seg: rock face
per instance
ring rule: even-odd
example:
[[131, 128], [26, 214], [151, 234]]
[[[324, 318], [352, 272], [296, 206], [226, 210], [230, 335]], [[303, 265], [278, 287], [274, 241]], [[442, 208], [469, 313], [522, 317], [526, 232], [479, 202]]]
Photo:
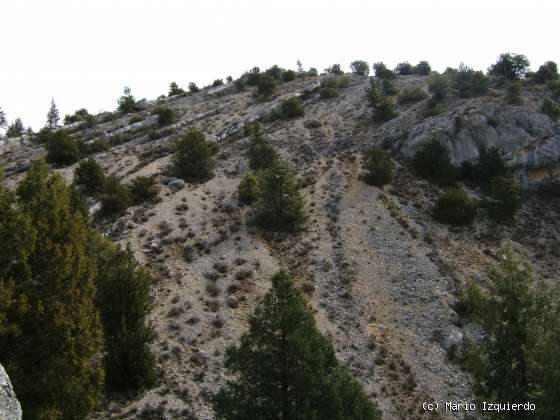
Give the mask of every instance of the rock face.
[[5, 420], [21, 420], [22, 416], [21, 408], [13, 390], [10, 380], [1, 364], [0, 365], [0, 419]]

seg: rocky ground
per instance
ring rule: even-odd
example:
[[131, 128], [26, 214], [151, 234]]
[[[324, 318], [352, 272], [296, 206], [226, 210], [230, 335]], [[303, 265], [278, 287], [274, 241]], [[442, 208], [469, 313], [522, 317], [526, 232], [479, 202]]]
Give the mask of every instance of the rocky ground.
[[[223, 359], [225, 347], [234, 344], [245, 330], [255, 303], [270, 288], [269, 278], [278, 268], [288, 268], [313, 307], [320, 330], [332, 338], [340, 360], [348, 366], [370, 396], [377, 399], [387, 419], [431, 418], [422, 409], [422, 401], [464, 401], [472, 398], [469, 378], [454, 360], [462, 352], [464, 340], [481, 334], [474, 325], [465, 324], [454, 310], [457, 294], [468, 280], [481, 281], [503, 240], [510, 239], [534, 262], [537, 273], [547, 279], [558, 278], [558, 202], [538, 196], [530, 189], [544, 178], [538, 175], [558, 161], [560, 127], [538, 111], [544, 93], [539, 86], [526, 89], [521, 106], [506, 105], [498, 90], [478, 99], [447, 98], [447, 113], [427, 118], [422, 115], [426, 100], [398, 107], [399, 117], [385, 124], [373, 124], [364, 94], [368, 79], [352, 75], [350, 86], [340, 90], [339, 97], [324, 101], [316, 92], [305, 96], [305, 117], [263, 123], [265, 135], [306, 181], [305, 193], [309, 218], [307, 231], [296, 237], [266, 235], [250, 226], [250, 209], [238, 205], [235, 191], [248, 166], [244, 154], [249, 139], [243, 135], [243, 123], [265, 118], [286, 97], [315, 89], [319, 78], [310, 77], [283, 84], [270, 102], [256, 101], [251, 90], [238, 93], [231, 84], [186, 97], [172, 97], [163, 101], [179, 115], [179, 121], [171, 127], [157, 128], [157, 118], [148, 114], [156, 102], [143, 102], [145, 120], [129, 125], [129, 116], [99, 124], [87, 130], [76, 129], [75, 135], [87, 141], [102, 138], [114, 143], [110, 150], [94, 156], [107, 172], [121, 177], [126, 182], [140, 175], [156, 174], [161, 185], [160, 203], [130, 208], [127, 215], [114, 222], [98, 221], [99, 228], [117, 242], [131, 245], [137, 258], [154, 274], [154, 307], [151, 319], [158, 336], [153, 348], [163, 377], [159, 386], [134, 400], [122, 398], [109, 402], [92, 418], [155, 418], [214, 419], [208, 400], [224, 381]], [[523, 207], [510, 226], [495, 226], [483, 218], [467, 229], [450, 229], [433, 221], [429, 212], [440, 189], [411, 175], [404, 162], [426, 138], [436, 134], [449, 146], [454, 163], [475, 157], [480, 144], [501, 146], [526, 189]], [[187, 184], [164, 174], [176, 138], [193, 125], [220, 144], [215, 178], [203, 184]], [[362, 152], [371, 146], [383, 144], [392, 150], [399, 166], [395, 181], [382, 190], [360, 182]], [[30, 159], [45, 153], [41, 147], [17, 140], [0, 145], [0, 160], [6, 169], [8, 185], [15, 185], [24, 174]], [[410, 76], [397, 79], [396, 88], [418, 86], [426, 89], [426, 78]], [[56, 169], [70, 181], [74, 167]], [[310, 128], [309, 121], [319, 121], [319, 127]]]

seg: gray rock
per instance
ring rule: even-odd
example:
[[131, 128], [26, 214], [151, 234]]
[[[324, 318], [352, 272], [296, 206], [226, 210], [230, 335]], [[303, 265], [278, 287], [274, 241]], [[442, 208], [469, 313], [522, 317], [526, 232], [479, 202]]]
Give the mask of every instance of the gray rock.
[[170, 181], [169, 181], [167, 185], [173, 190], [176, 191], [178, 191], [184, 188], [185, 186], [185, 181], [181, 180], [183, 179], [176, 178]]
[[21, 420], [22, 416], [22, 412], [20, 404], [15, 395], [10, 380], [1, 364], [0, 365], [0, 419], [5, 420]]

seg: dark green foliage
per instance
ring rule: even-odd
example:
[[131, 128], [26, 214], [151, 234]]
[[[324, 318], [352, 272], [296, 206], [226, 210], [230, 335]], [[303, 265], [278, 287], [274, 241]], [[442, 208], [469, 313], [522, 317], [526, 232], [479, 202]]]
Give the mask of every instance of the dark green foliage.
[[358, 384], [338, 361], [331, 343], [318, 332], [311, 310], [294, 287], [290, 275], [285, 272], [278, 272], [272, 278], [272, 289], [257, 307], [249, 322], [249, 330], [241, 339], [240, 346], [227, 349], [225, 368], [236, 374], [236, 379], [228, 381], [215, 397], [213, 403], [218, 418], [224, 420], [322, 419], [339, 420], [376, 420], [382, 417], [375, 403], [371, 402]]
[[277, 80], [277, 81], [281, 79], [283, 71], [278, 65], [273, 65], [273, 66], [266, 70], [264, 74], [270, 76], [275, 80]]
[[4, 111], [0, 108], [0, 128], [3, 128], [7, 126], [7, 121], [6, 116]]
[[378, 62], [373, 64], [374, 73], [376, 78], [385, 79], [394, 79], [396, 76], [394, 72], [388, 69], [384, 63], [382, 62]]
[[85, 108], [82, 108], [78, 110], [72, 115], [66, 115], [64, 118], [64, 125], [72, 124], [78, 122], [84, 122], [87, 128], [95, 125], [95, 116], [91, 115]]
[[366, 61], [360, 60], [356, 60], [351, 63], [350, 66], [352, 73], [362, 76], [367, 76], [369, 73], [369, 65]]
[[547, 98], [545, 98], [542, 105], [541, 112], [549, 116], [552, 120], [557, 121], [560, 116], [560, 106], [551, 100]]
[[300, 117], [304, 115], [304, 110], [302, 101], [296, 97], [291, 97], [284, 100], [282, 104], [281, 112], [283, 118], [295, 118]]
[[74, 171], [74, 181], [86, 195], [95, 196], [99, 194], [103, 189], [105, 178], [104, 172], [100, 165], [92, 158], [80, 161], [80, 162]]
[[363, 176], [364, 181], [371, 185], [381, 187], [391, 182], [395, 172], [395, 165], [391, 158], [383, 149], [377, 148], [373, 148], [368, 151], [365, 157], [363, 168], [366, 172]]
[[258, 179], [252, 172], [248, 172], [240, 183], [238, 187], [238, 197], [240, 202], [244, 204], [250, 205], [257, 201], [258, 195]]
[[97, 139], [88, 143], [80, 143], [80, 153], [82, 157], [102, 152], [108, 151], [110, 148], [110, 144], [106, 140], [102, 139]]
[[253, 134], [247, 154], [249, 161], [249, 166], [252, 170], [256, 171], [261, 169], [265, 169], [270, 167], [274, 161], [278, 159], [278, 153], [272, 145], [270, 145], [261, 135], [258, 131]]
[[447, 185], [453, 183], [456, 177], [456, 170], [451, 163], [447, 147], [440, 143], [436, 138], [433, 138], [427, 142], [416, 152], [412, 161], [413, 166], [416, 172], [422, 177], [443, 185]]
[[483, 186], [487, 186], [491, 179], [498, 176], [506, 175], [508, 172], [508, 168], [501, 155], [500, 150], [496, 147], [487, 148], [486, 146], [482, 145], [479, 149], [479, 156], [476, 162], [470, 166], [470, 170], [465, 171], [463, 168], [463, 177], [472, 181], [477, 182]]
[[444, 99], [448, 94], [450, 89], [450, 85], [449, 78], [445, 75], [441, 75], [435, 71], [433, 74], [431, 74], [428, 80], [428, 89], [432, 96], [435, 101], [440, 101]]
[[476, 71], [464, 65], [460, 65], [458, 69], [448, 72], [447, 74], [451, 75], [451, 82], [453, 89], [455, 89], [460, 97], [469, 98], [484, 95], [488, 89], [488, 80], [482, 71]]
[[233, 78], [231, 75], [226, 77], [226, 82], [229, 83], [233, 82]]
[[150, 286], [152, 281], [148, 273], [141, 268], [135, 260], [130, 249], [122, 250], [110, 244], [104, 244], [104, 248], [99, 251], [97, 287], [97, 300], [104, 329], [106, 352], [104, 359], [107, 387], [113, 390], [124, 391], [138, 391], [151, 386], [155, 383], [155, 361], [149, 347], [154, 337], [153, 329], [146, 322], [151, 307]]
[[132, 197], [132, 202], [135, 204], [139, 204], [145, 202], [153, 202], [157, 200], [158, 195], [159, 191], [159, 187], [156, 181], [153, 177], [145, 176], [139, 176], [134, 179], [131, 182], [128, 186]]
[[556, 63], [552, 61], [548, 61], [539, 67], [538, 71], [534, 73], [533, 80], [537, 83], [543, 84], [552, 81], [558, 80], [558, 68]]
[[507, 82], [505, 86], [506, 94], [505, 98], [508, 103], [513, 104], [519, 104], [522, 102], [521, 99], [522, 85], [520, 80], [512, 80]]
[[145, 120], [144, 116], [140, 114], [133, 114], [129, 119], [129, 124], [134, 124]]
[[124, 185], [114, 176], [110, 176], [106, 178], [102, 192], [100, 196], [102, 214], [106, 216], [120, 216], [125, 213], [128, 208], [132, 203], [132, 198], [128, 188]]
[[455, 188], [449, 190], [441, 196], [439, 198], [434, 208], [434, 217], [438, 222], [454, 225], [471, 225], [476, 215], [477, 204], [461, 189]]
[[60, 118], [59, 112], [54, 101], [54, 99], [51, 99], [51, 103], [47, 116], [46, 126], [50, 129], [54, 129], [58, 128], [59, 124]]
[[380, 93], [378, 88], [374, 80], [370, 78], [370, 87], [366, 91], [366, 96], [369, 104], [373, 110], [373, 116], [374, 120], [379, 121], [387, 121], [396, 117], [398, 114], [395, 109], [394, 104], [391, 99], [385, 97]]
[[176, 82], [171, 82], [169, 88], [168, 96], [170, 97], [172, 96], [181, 95], [185, 94], [185, 91], [181, 88], [180, 88]]
[[383, 78], [381, 85], [382, 85], [383, 95], [386, 96], [393, 96], [397, 94], [397, 90], [394, 85], [393, 81], [391, 79], [385, 78], [384, 80]]
[[156, 108], [152, 111], [152, 114], [157, 115], [158, 115], [158, 122], [160, 127], [163, 127], [174, 123], [176, 119], [176, 117], [175, 113], [171, 108], [161, 106]]
[[130, 87], [125, 87], [123, 96], [118, 99], [118, 111], [124, 114], [130, 113], [136, 111], [135, 99], [131, 92]]
[[529, 68], [529, 62], [525, 56], [518, 54], [506, 53], [500, 55], [496, 63], [491, 66], [488, 71], [490, 75], [502, 77], [510, 80], [517, 79], [524, 77]]
[[282, 73], [282, 78], [283, 82], [289, 82], [295, 80], [296, 76], [296, 72], [292, 70], [287, 70]]
[[21, 118], [18, 117], [12, 124], [8, 126], [8, 128], [6, 132], [6, 136], [9, 138], [18, 137], [22, 136], [24, 132], [24, 126], [22, 122]]
[[249, 136], [256, 135], [260, 134], [262, 129], [260, 123], [257, 121], [252, 121], [244, 124], [243, 131], [244, 129], [244, 136]]
[[338, 96], [338, 88], [343, 88], [347, 87], [349, 83], [349, 79], [344, 75], [342, 76], [332, 76], [326, 77], [321, 80], [320, 89], [320, 94], [322, 98], [326, 99], [333, 98]]
[[485, 202], [485, 207], [487, 208], [489, 216], [494, 220], [500, 222], [512, 219], [516, 212], [521, 207], [520, 192], [520, 188], [513, 178], [510, 176], [503, 175], [494, 177], [490, 182], [488, 192], [488, 197]]
[[51, 135], [46, 144], [47, 154], [47, 161], [56, 165], [64, 166], [72, 164], [76, 162], [80, 159], [80, 146], [78, 142], [67, 134], [64, 130], [59, 130]]
[[223, 79], [216, 79], [212, 84], [213, 88], [214, 87], [222, 86], [224, 84]]
[[405, 88], [400, 94], [398, 98], [398, 104], [405, 104], [417, 102], [427, 98], [428, 95], [426, 93], [422, 88], [418, 87], [414, 87], [410, 88]]
[[246, 75], [246, 81], [247, 85], [252, 86], [257, 86], [259, 82], [262, 75], [260, 71], [259, 67], [255, 67], [249, 71]]
[[264, 98], [269, 98], [274, 92], [276, 87], [276, 83], [274, 78], [268, 74], [264, 74], [259, 78], [257, 86], [257, 94]]
[[103, 384], [103, 369], [96, 360], [103, 353], [103, 337], [98, 311], [94, 304], [95, 294], [95, 266], [87, 247], [89, 231], [82, 212], [73, 206], [72, 191], [58, 174], [49, 176], [47, 165], [42, 161], [35, 161], [17, 191], [17, 196], [0, 187], [0, 358], [10, 377], [26, 418], [44, 420], [83, 419], [100, 403]]
[[413, 69], [413, 73], [419, 75], [423, 75], [425, 76], [430, 74], [431, 72], [431, 67], [427, 61], [420, 61]]
[[324, 99], [330, 99], [334, 98], [338, 96], [338, 92], [336, 88], [330, 87], [322, 87], [320, 90], [320, 96]]
[[413, 66], [408, 62], [403, 62], [398, 64], [395, 70], [395, 73], [399, 75], [412, 75], [414, 70]]
[[432, 97], [427, 101], [425, 111], [424, 109], [423, 115], [427, 117], [430, 117], [438, 115], [447, 112], [447, 108], [446, 107], [442, 105]]
[[187, 132], [176, 144], [176, 150], [171, 159], [169, 170], [171, 174], [190, 182], [204, 182], [210, 179], [214, 176], [213, 167], [214, 169], [214, 161], [213, 156], [216, 151], [215, 146], [206, 141], [204, 134], [199, 129], [191, 128]]
[[547, 89], [550, 91], [551, 97], [557, 100], [560, 99], [560, 80], [555, 80], [557, 81], [552, 81], [548, 83], [547, 84]]
[[307, 75], [311, 77], [316, 77], [318, 76], [318, 72], [316, 68], [313, 67], [308, 70]]
[[334, 64], [326, 69], [325, 69], [327, 73], [336, 75], [340, 75], [344, 74], [344, 73], [341, 68], [340, 64]]
[[287, 164], [278, 159], [274, 159], [268, 168], [263, 170], [259, 175], [259, 190], [258, 199], [256, 205], [256, 215], [255, 220], [257, 225], [264, 229], [275, 231], [290, 232], [296, 232], [303, 229], [306, 217], [304, 207], [304, 199], [299, 190], [300, 184], [296, 176]]
[[198, 93], [200, 90], [196, 84], [197, 83], [191, 82], [189, 82], [188, 87], [189, 94], [190, 93]]

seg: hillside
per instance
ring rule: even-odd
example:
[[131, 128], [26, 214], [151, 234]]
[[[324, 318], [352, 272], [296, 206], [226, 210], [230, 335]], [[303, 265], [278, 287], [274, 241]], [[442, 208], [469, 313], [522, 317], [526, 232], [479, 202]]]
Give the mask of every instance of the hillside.
[[[154, 276], [152, 322], [158, 335], [153, 347], [162, 379], [159, 385], [133, 400], [119, 399], [108, 401], [92, 418], [138, 418], [151, 407], [171, 418], [214, 419], [209, 399], [226, 380], [223, 364], [225, 349], [238, 341], [257, 302], [270, 289], [269, 277], [281, 267], [290, 271], [314, 310], [319, 329], [332, 339], [339, 359], [379, 403], [385, 418], [433, 418], [420, 408], [424, 401], [472, 401], [471, 378], [453, 358], [463, 353], [465, 340], [478, 340], [482, 330], [457, 313], [458, 295], [471, 280], [482, 282], [504, 241], [512, 241], [517, 250], [527, 255], [539, 276], [550, 281], [560, 275], [558, 199], [538, 192], [557, 170], [560, 156], [560, 125], [540, 110], [547, 93], [546, 86], [524, 82], [519, 105], [506, 102], [503, 88], [491, 88], [481, 96], [466, 99], [450, 93], [442, 101], [443, 111], [437, 115], [425, 115], [428, 98], [396, 104], [397, 117], [385, 122], [373, 122], [366, 97], [370, 78], [352, 74], [335, 98], [325, 99], [319, 93], [321, 80], [331, 76], [302, 76], [279, 85], [269, 100], [256, 99], [253, 86], [239, 92], [233, 82], [194, 93], [138, 102], [137, 123], [127, 114], [102, 122], [99, 116], [90, 128], [77, 123], [64, 127], [79, 142], [106, 141], [110, 149], [92, 154], [105, 171], [127, 183], [139, 176], [156, 176], [161, 201], [133, 206], [119, 219], [95, 218], [95, 226], [115, 243], [130, 244], [137, 259]], [[512, 223], [496, 224], [482, 213], [469, 227], [452, 227], [434, 221], [432, 206], [445, 188], [416, 176], [408, 161], [434, 135], [448, 148], [453, 165], [478, 158], [480, 146], [498, 146], [522, 188], [522, 204]], [[237, 202], [237, 187], [248, 170], [246, 124], [260, 120], [264, 136], [303, 179], [308, 222], [305, 231], [296, 235], [264, 233], [250, 224], [252, 209]], [[187, 183], [166, 174], [175, 141], [191, 126], [200, 129], [210, 141], [219, 144], [214, 177], [205, 183]], [[0, 163], [5, 167], [6, 185], [12, 188], [22, 179], [33, 159], [46, 153], [44, 147], [25, 137], [5, 140], [0, 145]], [[360, 180], [364, 155], [374, 145], [389, 150], [398, 167], [393, 181], [382, 189]], [[290, 119], [273, 117], [285, 98], [300, 96], [306, 114], [302, 117]], [[393, 83], [398, 93], [417, 87], [428, 93], [428, 76], [397, 76]], [[170, 108], [178, 119], [162, 128], [152, 110], [162, 106]], [[71, 183], [76, 164], [51, 168]], [[472, 198], [484, 195], [478, 185], [461, 183]], [[88, 199], [92, 215], [100, 206], [96, 199]], [[185, 245], [195, 250], [189, 262], [184, 257]], [[441, 413], [442, 418], [457, 418], [454, 413]]]

